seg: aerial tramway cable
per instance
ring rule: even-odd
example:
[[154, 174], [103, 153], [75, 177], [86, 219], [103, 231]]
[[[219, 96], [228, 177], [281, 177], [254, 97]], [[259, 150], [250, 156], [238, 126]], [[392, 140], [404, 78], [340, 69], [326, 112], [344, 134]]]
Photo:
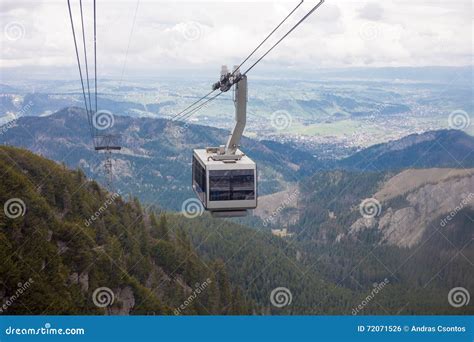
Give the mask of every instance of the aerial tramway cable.
[[241, 75], [245, 75], [254, 67], [266, 56], [283, 40], [290, 34], [319, 7], [324, 1], [325, 0], [320, 0], [318, 4], [315, 6], [301, 19], [283, 36], [269, 49], [253, 64]]
[[196, 112], [198, 111], [205, 106], [205, 105], [214, 100], [224, 92], [222, 91], [219, 92], [212, 97], [208, 99], [195, 108], [190, 111], [180, 118], [180, 120], [184, 121], [190, 117]]
[[97, 64], [97, 57], [96, 50], [97, 44], [96, 25], [96, 0], [93, 0], [93, 10], [94, 30], [94, 73], [95, 93], [95, 113], [97, 113]]
[[[250, 71], [265, 57], [290, 34], [304, 21], [321, 6], [324, 1], [325, 0], [321, 0], [310, 10], [294, 25], [274, 44], [262, 55], [244, 72], [240, 75], [244, 76]], [[216, 95], [208, 99], [203, 103], [196, 105], [200, 102], [205, 99], [215, 91], [216, 89], [210, 92], [191, 104], [185, 109], [172, 117], [172, 120], [186, 120], [200, 109], [206, 104], [216, 99], [220, 95], [222, 94], [222, 91]], [[235, 72], [240, 69], [241, 66], [251, 58], [255, 53], [273, 34], [301, 5], [304, 1], [301, 1], [270, 33], [240, 64], [230, 75], [230, 77], [234, 76]]]
[[81, 19], [82, 29], [83, 44], [84, 54], [85, 64], [88, 93], [89, 105], [89, 111], [92, 112], [91, 98], [90, 93], [90, 87], [89, 80], [88, 65], [87, 52], [85, 40], [85, 32], [83, 16], [82, 1], [83, 0], [79, 0], [80, 8]]
[[[234, 71], [232, 75], [249, 59], [253, 56], [253, 55], [281, 26], [281, 25], [285, 23], [288, 18], [291, 17], [294, 12], [303, 4], [304, 0], [301, 0], [299, 4], [275, 27], [257, 47], [246, 57]], [[194, 113], [198, 111], [191, 107], [193, 107], [203, 100], [204, 100], [216, 90], [213, 90], [208, 93], [197, 100], [183, 110], [173, 116], [170, 120], [186, 120], [185, 118], [189, 117], [188, 113]], [[214, 99], [220, 95], [221, 93], [213, 97], [210, 99]], [[199, 105], [197, 108], [201, 108], [204, 106]], [[206, 104], [210, 101], [205, 101]]]
[[79, 52], [78, 46], [75, 33], [74, 23], [71, 9], [70, 0], [67, 1], [68, 5], [68, 8], [70, 19], [73, 37], [75, 49], [76, 57], [78, 65], [79, 73], [80, 76], [83, 95], [84, 102], [86, 109], [89, 126], [91, 134], [93, 138], [93, 134], [92, 123], [89, 115], [89, 111], [88, 109], [86, 93], [85, 89], [84, 82], [81, 65], [80, 61]]
[[267, 36], [248, 56], [244, 59], [232, 73], [233, 76], [237, 70], [239, 70], [242, 65], [264, 44], [273, 34], [296, 10], [303, 4], [304, 0], [301, 0], [299, 4], [278, 24]]
[[215, 92], [215, 90], [211, 90], [210, 92], [200, 98], [196, 101], [194, 102], [183, 110], [172, 117], [171, 120], [178, 120], [177, 116], [178, 117], [182, 114], [184, 113], [183, 117], [187, 114], [186, 111], [201, 101], [206, 98], [214, 92]]
[[[112, 134], [100, 134], [99, 130], [101, 130], [100, 124], [97, 120], [100, 115], [100, 110], [98, 113], [97, 73], [97, 17], [96, 0], [93, 0], [93, 50], [94, 68], [93, 75], [94, 79], [93, 90], [93, 95], [91, 95], [91, 81], [89, 75], [89, 64], [87, 51], [86, 36], [84, 21], [84, 13], [82, 4], [82, 0], [79, 0], [80, 17], [82, 32], [82, 39], [84, 54], [85, 72], [83, 73], [84, 68], [81, 65], [81, 61], [79, 47], [76, 36], [70, 0], [67, 1], [72, 30], [77, 62], [79, 71], [85, 108], [87, 115], [88, 123], [95, 151], [105, 151], [105, 160], [104, 167], [105, 171], [108, 176], [107, 181], [107, 189], [112, 190], [112, 169], [111, 154], [113, 150], [120, 150], [121, 146], [117, 142], [117, 136]], [[122, 73], [122, 78], [127, 57], [126, 55]], [[134, 20], [135, 23], [136, 12], [138, 8], [138, 0]], [[127, 55], [130, 44], [130, 38], [127, 50]], [[96, 126], [96, 121], [100, 125]]]

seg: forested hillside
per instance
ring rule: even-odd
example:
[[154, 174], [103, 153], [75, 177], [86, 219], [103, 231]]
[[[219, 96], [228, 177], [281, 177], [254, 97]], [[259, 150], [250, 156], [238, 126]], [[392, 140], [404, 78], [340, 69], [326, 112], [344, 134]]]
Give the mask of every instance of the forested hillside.
[[[314, 175], [300, 186], [302, 204], [300, 221], [289, 229], [298, 236], [282, 239], [264, 231], [239, 225], [223, 219], [215, 219], [206, 214], [193, 218], [143, 207], [138, 200], [106, 192], [96, 183], [87, 179], [81, 170], [74, 171], [24, 150], [10, 147], [0, 147], [0, 200], [5, 209], [0, 215], [0, 299], [6, 306], [1, 309], [10, 314], [267, 314], [473, 314], [473, 304], [456, 309], [447, 303], [447, 292], [455, 286], [474, 287], [472, 267], [472, 209], [467, 205], [439, 231], [425, 228], [413, 245], [404, 245], [404, 239], [384, 238], [385, 226], [378, 216], [370, 225], [358, 226], [360, 199], [373, 195], [381, 200], [383, 215], [395, 213], [411, 205], [420, 213], [423, 207], [409, 202], [415, 200], [430, 207], [432, 201], [421, 195], [426, 186], [438, 186], [445, 197], [470, 177], [472, 172], [451, 170], [452, 175], [441, 177], [438, 172], [424, 173], [417, 184], [412, 174], [383, 173], [363, 174], [340, 171]], [[272, 292], [283, 287], [291, 293], [289, 303], [281, 307], [272, 303]], [[412, 181], [410, 190], [389, 191], [400, 177], [408, 177]], [[113, 301], [104, 306], [97, 304], [96, 292], [106, 287]], [[383, 290], [369, 304], [366, 299], [375, 286]], [[365, 301], [363, 311], [353, 311]], [[440, 216], [427, 223], [434, 225]]]
[[316, 174], [300, 184], [300, 219], [298, 223], [290, 227], [290, 231], [297, 233], [297, 243], [303, 252], [304, 257], [302, 262], [318, 272], [327, 279], [354, 290], [366, 289], [385, 278], [389, 279], [391, 286], [385, 288], [377, 300], [377, 306], [390, 314], [403, 313], [458, 314], [474, 312], [473, 304], [461, 309], [454, 309], [447, 303], [449, 290], [459, 285], [469, 290], [474, 288], [474, 247], [473, 243], [474, 193], [474, 169], [439, 169], [416, 169], [399, 172], [358, 172], [336, 171]]
[[[24, 203], [18, 218], [13, 205], [10, 209], [14, 215], [8, 215], [8, 210], [0, 212], [0, 302], [9, 301], [21, 284], [29, 281], [32, 285], [8, 307], [8, 314], [173, 314], [202, 283], [207, 288], [179, 314], [247, 314], [252, 312], [253, 302], [246, 299], [240, 288], [229, 283], [227, 272], [221, 261], [216, 259], [203, 262], [191, 245], [187, 234], [177, 225], [170, 231], [164, 215], [159, 218], [146, 212], [137, 200], [125, 201], [122, 197], [106, 192], [95, 183], [87, 180], [81, 170], [69, 171], [64, 167], [20, 149], [0, 147], [0, 201], [5, 204], [11, 198]], [[100, 309], [93, 303], [93, 292], [99, 287], [108, 287], [115, 293], [113, 305]]]
[[[20, 199], [24, 204], [23, 215], [12, 218], [2, 211], [0, 218], [1, 265], [0, 272], [0, 301], [6, 301], [16, 292], [18, 285], [32, 279], [32, 284], [24, 294], [7, 309], [9, 314], [70, 314], [74, 313], [87, 314], [232, 314], [344, 313], [351, 309], [351, 291], [333, 286], [317, 274], [303, 272], [296, 248], [266, 232], [262, 232], [208, 216], [189, 219], [177, 214], [155, 213], [143, 208], [137, 199], [127, 200], [116, 194], [107, 193], [97, 183], [87, 180], [81, 170], [73, 171], [21, 149], [0, 147], [0, 171], [3, 176], [0, 184], [0, 200], [5, 204], [11, 199]], [[270, 292], [280, 286], [287, 286], [294, 294], [293, 305], [282, 309], [271, 305]], [[115, 299], [111, 306], [100, 308], [93, 304], [94, 290], [105, 286], [113, 291]], [[199, 295], [188, 304], [190, 298], [199, 290]]]

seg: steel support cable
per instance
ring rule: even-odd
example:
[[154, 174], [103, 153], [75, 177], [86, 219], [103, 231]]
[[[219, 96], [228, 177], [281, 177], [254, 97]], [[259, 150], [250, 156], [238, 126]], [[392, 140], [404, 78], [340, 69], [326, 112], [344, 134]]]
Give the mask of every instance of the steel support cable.
[[283, 36], [264, 54], [253, 64], [242, 74], [245, 75], [254, 67], [283, 40], [290, 34], [318, 8], [324, 3], [324, 0], [320, 0], [318, 4], [317, 4], [301, 19]]
[[224, 92], [221, 91], [212, 97], [208, 99], [197, 107], [188, 112], [186, 115], [180, 118], [181, 121], [184, 122], [188, 119], [195, 113], [205, 106], [207, 105], [214, 100]]
[[180, 118], [180, 120], [184, 121], [186, 120], [190, 117], [196, 112], [198, 111], [205, 106], [205, 105], [214, 100], [223, 93], [221, 90], [220, 92], [208, 99], [197, 107], [193, 109]]
[[171, 120], [177, 120], [180, 118], [176, 118], [179, 116], [183, 114], [183, 117], [187, 114], [186, 111], [192, 107], [197, 104], [201, 101], [206, 98], [214, 92], [216, 90], [213, 90], [211, 91], [197, 100], [180, 112], [172, 116]]
[[232, 73], [233, 76], [237, 70], [239, 70], [242, 65], [261, 47], [273, 34], [277, 29], [281, 27], [281, 25], [285, 23], [288, 18], [303, 4], [304, 0], [301, 0], [299, 4], [278, 24], [267, 36], [250, 54], [246, 57]]
[[[91, 116], [92, 112], [92, 108], [90, 90], [89, 76], [88, 71], [88, 67], [87, 50], [85, 40], [85, 30], [83, 16], [82, 0], [79, 0], [80, 8], [81, 19], [82, 29], [83, 44], [84, 52], [85, 63], [86, 73], [87, 86], [88, 90], [89, 107], [88, 116], [90, 119], [90, 125], [92, 122], [92, 118]], [[96, 132], [93, 129], [94, 133]]]
[[119, 87], [120, 87], [122, 83], [125, 70], [127, 62], [131, 40], [133, 33], [135, 25], [137, 14], [140, 2], [140, 0], [137, 0], [131, 29], [128, 40], [127, 48], [124, 60], [122, 67], [121, 77], [119, 83]]
[[98, 109], [97, 102], [97, 57], [96, 50], [97, 42], [96, 37], [97, 39], [96, 30], [96, 0], [93, 1], [94, 22], [94, 70], [95, 90], [95, 113], [97, 113], [97, 107]]
[[[303, 4], [304, 0], [301, 0], [299, 4], [276, 26], [266, 37], [240, 64], [232, 73], [233, 76], [237, 70], [266, 42], [273, 34], [277, 30], [278, 30], [285, 21]], [[191, 108], [196, 105], [200, 102], [205, 99], [215, 91], [214, 89], [207, 94], [197, 100], [180, 112], [172, 116], [171, 120], [177, 120], [182, 119], [190, 112], [194, 112]], [[184, 113], [190, 109], [191, 109], [188, 113]], [[178, 117], [182, 115], [179, 119]], [[198, 107], [201, 108], [203, 107]]]
[[[75, 48], [77, 62], [80, 76], [83, 95], [85, 107], [86, 107], [86, 112], [88, 112], [88, 109], [86, 96], [84, 83], [82, 74], [82, 70], [79, 55], [78, 47], [76, 38], [74, 25], [71, 8], [70, 4], [70, 0], [67, 0], [70, 19], [73, 37]], [[93, 138], [93, 132], [91, 126], [91, 122], [88, 114], [87, 116], [89, 124], [90, 132]]]
[[[301, 0], [299, 4], [277, 25], [257, 47], [251, 52], [237, 68], [233, 71], [231, 75], [234, 75], [238, 69], [263, 45], [284, 22], [301, 6], [304, 1], [305, 0]], [[285, 38], [311, 14], [325, 1], [322, 0], [310, 11], [295, 25], [275, 44], [247, 70], [243, 75], [244, 75], [254, 67], [259, 62]], [[172, 119], [182, 114], [180, 120], [185, 120], [204, 106], [201, 105], [192, 109], [186, 113], [184, 112], [198, 103], [214, 92], [213, 90], [189, 106], [184, 110], [172, 117]], [[220, 93], [218, 95], [211, 98], [211, 100], [215, 99]], [[205, 103], [209, 103], [209, 100], [204, 102]]]

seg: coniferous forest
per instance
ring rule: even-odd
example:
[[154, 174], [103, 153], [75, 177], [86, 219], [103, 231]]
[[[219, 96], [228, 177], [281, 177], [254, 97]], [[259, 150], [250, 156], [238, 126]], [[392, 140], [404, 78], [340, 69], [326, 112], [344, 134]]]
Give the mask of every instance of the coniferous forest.
[[[372, 285], [385, 279], [388, 273], [384, 265], [394, 266], [413, 252], [408, 248], [380, 245], [367, 258], [363, 257], [377, 237], [363, 237], [364, 243], [347, 240], [336, 243], [314, 243], [319, 235], [344, 229], [322, 218], [316, 225], [309, 216], [324, 217], [315, 198], [307, 198], [309, 219], [301, 218], [298, 228], [314, 227], [296, 239], [283, 239], [273, 236], [269, 231], [245, 226], [227, 220], [211, 218], [207, 213], [200, 217], [188, 218], [180, 214], [168, 212], [154, 206], [146, 207], [138, 200], [126, 194], [112, 194], [86, 178], [82, 170], [72, 170], [22, 149], [1, 146], [0, 151], [0, 201], [5, 202], [14, 197], [24, 201], [24, 211], [14, 219], [0, 212], [0, 264], [1, 294], [11, 302], [4, 311], [10, 314], [123, 314], [178, 315], [323, 314], [350, 314], [370, 293]], [[472, 314], [472, 305], [456, 310], [445, 304], [446, 289], [458, 283], [472, 284], [472, 273], [466, 260], [456, 263], [457, 268], [442, 269], [442, 277], [429, 281], [428, 277], [437, 266], [449, 260], [453, 255], [451, 246], [441, 238], [434, 238], [401, 268], [391, 275], [375, 300], [368, 302], [360, 314], [395, 314], [401, 309], [407, 314]], [[319, 176], [308, 180], [308, 184], [317, 182], [326, 184], [316, 196], [322, 197], [345, 185], [345, 179], [357, 176], [341, 173], [329, 176], [332, 182]], [[280, 307], [271, 304], [270, 295], [276, 286], [284, 286], [292, 291], [291, 305]], [[458, 216], [454, 233], [459, 244], [468, 238], [472, 228], [467, 221]], [[112, 291], [113, 300], [105, 306], [97, 305], [96, 290], [104, 287]], [[357, 184], [361, 189], [368, 189], [368, 183], [362, 177]], [[29, 285], [20, 296], [17, 291], [26, 281]], [[440, 252], [435, 258], [429, 256], [434, 247]], [[330, 207], [339, 216], [345, 215], [337, 207]], [[353, 271], [361, 259], [364, 266]], [[464, 255], [473, 256], [467, 248]], [[359, 190], [352, 188], [351, 195]]]

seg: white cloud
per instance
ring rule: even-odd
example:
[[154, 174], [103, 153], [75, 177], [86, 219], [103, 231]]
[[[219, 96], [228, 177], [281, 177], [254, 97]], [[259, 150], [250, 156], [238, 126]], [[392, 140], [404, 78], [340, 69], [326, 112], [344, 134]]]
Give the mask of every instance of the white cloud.
[[[269, 55], [259, 70], [276, 66], [308, 70], [324, 67], [378, 66], [467, 65], [472, 63], [472, 4], [470, 0], [438, 1], [339, 1], [326, 0], [320, 9]], [[221, 64], [237, 65], [298, 2], [204, 2], [148, 1], [142, 0], [139, 5], [127, 60], [126, 74], [145, 72], [149, 73], [162, 70], [187, 70], [212, 69], [218, 72]], [[2, 0], [0, 15], [2, 27], [0, 39], [0, 68], [19, 67], [33, 69], [43, 67], [75, 68], [75, 57], [66, 1], [36, 1]], [[123, 65], [136, 6], [136, 1], [98, 1], [98, 65], [102, 75], [120, 75]], [[89, 41], [92, 42], [92, 0], [84, 0], [85, 20]], [[7, 26], [14, 22], [22, 31], [20, 39], [9, 39]], [[297, 14], [289, 20], [287, 27], [317, 2], [307, 0]], [[75, 14], [76, 34], [80, 34], [78, 0], [71, 0]], [[87, 49], [92, 58], [92, 44]]]
[[359, 14], [360, 18], [365, 19], [377, 21], [382, 19], [384, 10], [383, 9], [379, 3], [372, 2], [368, 2], [359, 10]]

